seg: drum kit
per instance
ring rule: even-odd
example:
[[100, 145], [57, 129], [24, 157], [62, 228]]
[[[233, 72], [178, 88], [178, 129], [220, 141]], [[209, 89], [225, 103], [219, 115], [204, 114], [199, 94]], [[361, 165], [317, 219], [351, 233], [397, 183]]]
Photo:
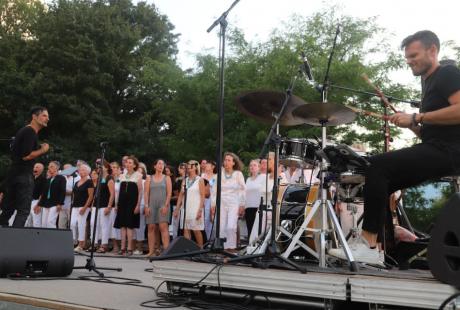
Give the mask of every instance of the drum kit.
[[[307, 184], [302, 174], [299, 184], [279, 184], [278, 191], [276, 226], [276, 240], [284, 258], [288, 258], [293, 252], [306, 251], [312, 256], [319, 260], [320, 266], [325, 267], [326, 248], [335, 247], [340, 243], [348, 254], [350, 263], [354, 261], [348, 246], [345, 236], [330, 200], [331, 196], [328, 192], [333, 183], [338, 200], [346, 205], [352, 214], [352, 223], [346, 232], [351, 231], [355, 235], [358, 230], [356, 218], [359, 210], [354, 206], [362, 201], [361, 195], [364, 182], [363, 170], [368, 163], [364, 156], [359, 155], [355, 150], [345, 145], [335, 145], [326, 142], [326, 136], [324, 132], [321, 144], [304, 138], [281, 138], [279, 142], [279, 162], [286, 166], [296, 165], [303, 171], [305, 167], [320, 167], [320, 184]], [[346, 106], [329, 102], [307, 103], [295, 95], [289, 99], [284, 115], [280, 117], [279, 124], [283, 126], [292, 126], [304, 124], [322, 127], [325, 133], [325, 126], [336, 126], [353, 122], [356, 116], [356, 112]], [[267, 123], [272, 122], [274, 116], [281, 108], [285, 94], [271, 91], [254, 91], [241, 94], [236, 99], [237, 108], [243, 113], [259, 121]], [[327, 174], [328, 183], [324, 181]]]

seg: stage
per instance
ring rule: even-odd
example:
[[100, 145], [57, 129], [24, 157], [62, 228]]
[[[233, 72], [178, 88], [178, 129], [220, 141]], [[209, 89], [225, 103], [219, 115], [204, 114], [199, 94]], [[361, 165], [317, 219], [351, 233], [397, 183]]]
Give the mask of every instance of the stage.
[[380, 309], [385, 306], [395, 306], [405, 309], [409, 308], [436, 309], [450, 296], [458, 291], [454, 287], [441, 283], [433, 278], [429, 271], [421, 270], [385, 270], [374, 268], [361, 267], [358, 273], [349, 272], [345, 267], [329, 268], [320, 268], [314, 265], [307, 266], [307, 273], [303, 274], [297, 271], [277, 269], [264, 269], [245, 266], [224, 265], [220, 268], [213, 264], [182, 260], [170, 261], [153, 261], [154, 277], [157, 281], [167, 281], [177, 288], [184, 285], [196, 283], [202, 279], [199, 286], [208, 289], [214, 288], [214, 296], [222, 288], [237, 296], [238, 291], [243, 295], [252, 294], [275, 299], [286, 303], [319, 307], [331, 307], [335, 310], [334, 304], [339, 305], [348, 302], [356, 302], [365, 303]]
[[[0, 278], [0, 309], [64, 309], [69, 310], [92, 309], [109, 309], [130, 310], [147, 309], [139, 305], [143, 302], [148, 301], [156, 298], [154, 290], [161, 282], [152, 278], [152, 272], [143, 271], [152, 267], [151, 263], [146, 259], [139, 256], [132, 256], [128, 258], [104, 255], [95, 257], [96, 267], [103, 267], [122, 268], [122, 272], [100, 270], [108, 277], [121, 277], [139, 280], [138, 286], [126, 285], [79, 280], [78, 277], [85, 276], [96, 276], [95, 272], [89, 272], [85, 270], [74, 270], [70, 276], [63, 279], [55, 278], [48, 280], [13, 280], [5, 278]], [[86, 262], [86, 257], [79, 255], [75, 255], [75, 266], [84, 266]], [[125, 282], [125, 280], [112, 279], [114, 281]], [[160, 291], [165, 291], [165, 285]], [[21, 305], [31, 305], [36, 307], [25, 306]], [[186, 309], [178, 307], [174, 309]], [[139, 287], [141, 285], [148, 287]]]
[[[220, 296], [240, 298], [249, 296], [262, 303], [268, 300], [278, 305], [275, 309], [294, 309], [298, 306], [307, 309], [327, 307], [335, 310], [336, 306], [352, 302], [360, 302], [372, 305], [377, 308], [398, 306], [402, 309], [418, 308], [425, 309], [438, 309], [444, 300], [456, 292], [455, 288], [433, 279], [429, 271], [419, 270], [383, 270], [372, 268], [361, 268], [358, 273], [352, 273], [344, 267], [320, 268], [314, 265], [305, 265], [308, 273], [304, 274], [294, 270], [253, 268], [247, 265], [219, 265], [188, 260], [169, 260], [149, 262], [146, 258], [138, 256], [124, 257], [104, 255], [95, 256], [96, 267], [123, 268], [122, 272], [101, 270], [109, 280], [117, 283], [103, 283], [78, 279], [89, 275], [91, 279], [97, 279], [96, 274], [85, 270], [74, 270], [69, 277], [61, 278], [18, 280], [0, 278], [0, 309], [67, 309], [71, 310], [90, 309], [147, 309], [140, 304], [157, 298], [154, 290], [162, 281], [167, 281], [167, 285], [161, 285], [159, 292], [176, 291], [180, 288], [185, 292], [200, 291], [216, 301]], [[87, 258], [81, 255], [75, 255], [75, 266], [84, 266]], [[128, 286], [124, 280], [109, 277], [119, 277], [132, 279]], [[184, 307], [171, 307], [171, 309], [188, 309]], [[201, 280], [198, 286], [190, 287]]]

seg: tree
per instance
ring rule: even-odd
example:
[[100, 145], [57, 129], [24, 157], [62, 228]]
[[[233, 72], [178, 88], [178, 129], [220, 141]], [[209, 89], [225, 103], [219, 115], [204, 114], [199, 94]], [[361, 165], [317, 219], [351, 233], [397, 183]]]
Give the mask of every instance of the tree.
[[163, 95], [153, 90], [146, 90], [138, 82], [147, 61], [160, 60], [170, 63], [176, 52], [176, 36], [171, 33], [173, 26], [168, 22], [166, 17], [159, 14], [154, 6], [141, 2], [136, 5], [127, 0], [112, 1], [60, 0], [51, 4], [46, 13], [41, 16], [34, 30], [35, 41], [27, 42], [31, 51], [28, 57], [33, 68], [30, 73], [30, 87], [36, 100], [48, 107], [51, 117], [50, 126], [44, 136], [64, 151], [60, 156], [65, 159], [85, 158], [85, 159], [97, 157], [99, 141], [107, 140], [111, 142], [110, 155], [117, 157], [126, 152], [133, 153], [142, 156], [148, 153], [147, 145], [139, 145], [138, 141], [145, 141], [149, 132], [140, 126], [143, 115], [152, 111], [152, 100]]

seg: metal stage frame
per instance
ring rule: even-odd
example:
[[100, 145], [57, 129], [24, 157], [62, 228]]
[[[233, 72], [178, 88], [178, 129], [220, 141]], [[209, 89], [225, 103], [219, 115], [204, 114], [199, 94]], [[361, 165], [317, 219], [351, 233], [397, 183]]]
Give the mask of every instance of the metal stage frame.
[[153, 262], [153, 276], [154, 280], [166, 281], [170, 290], [182, 287], [186, 288], [202, 280], [198, 286], [203, 291], [228, 292], [236, 297], [235, 293], [240, 292], [242, 296], [250, 294], [268, 297], [272, 296], [281, 302], [286, 301], [294, 303], [333, 309], [333, 304], [337, 302], [356, 302], [369, 304], [369, 309], [380, 309], [385, 306], [403, 309], [411, 308], [426, 309], [438, 309], [441, 304], [453, 294], [459, 292], [454, 287], [440, 282], [434, 279], [429, 271], [419, 270], [391, 270], [369, 269], [362, 268], [358, 273], [351, 272], [344, 268], [323, 268], [316, 266], [309, 266], [307, 274], [302, 274], [296, 271], [277, 269], [263, 269], [246, 266], [225, 264], [220, 267], [216, 268], [216, 264], [198, 262], [187, 260], [165, 260]]

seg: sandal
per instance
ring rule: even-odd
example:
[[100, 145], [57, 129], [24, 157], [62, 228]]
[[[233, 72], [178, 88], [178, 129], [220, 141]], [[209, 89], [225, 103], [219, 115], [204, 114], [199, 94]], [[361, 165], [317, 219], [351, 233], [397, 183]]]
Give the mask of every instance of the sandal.
[[127, 250], [126, 255], [127, 256], [132, 256], [133, 254], [133, 250]]
[[107, 249], [104, 247], [102, 246], [95, 252], [103, 254], [107, 252]]
[[125, 255], [126, 251], [125, 249], [121, 249], [118, 251], [118, 255]]

